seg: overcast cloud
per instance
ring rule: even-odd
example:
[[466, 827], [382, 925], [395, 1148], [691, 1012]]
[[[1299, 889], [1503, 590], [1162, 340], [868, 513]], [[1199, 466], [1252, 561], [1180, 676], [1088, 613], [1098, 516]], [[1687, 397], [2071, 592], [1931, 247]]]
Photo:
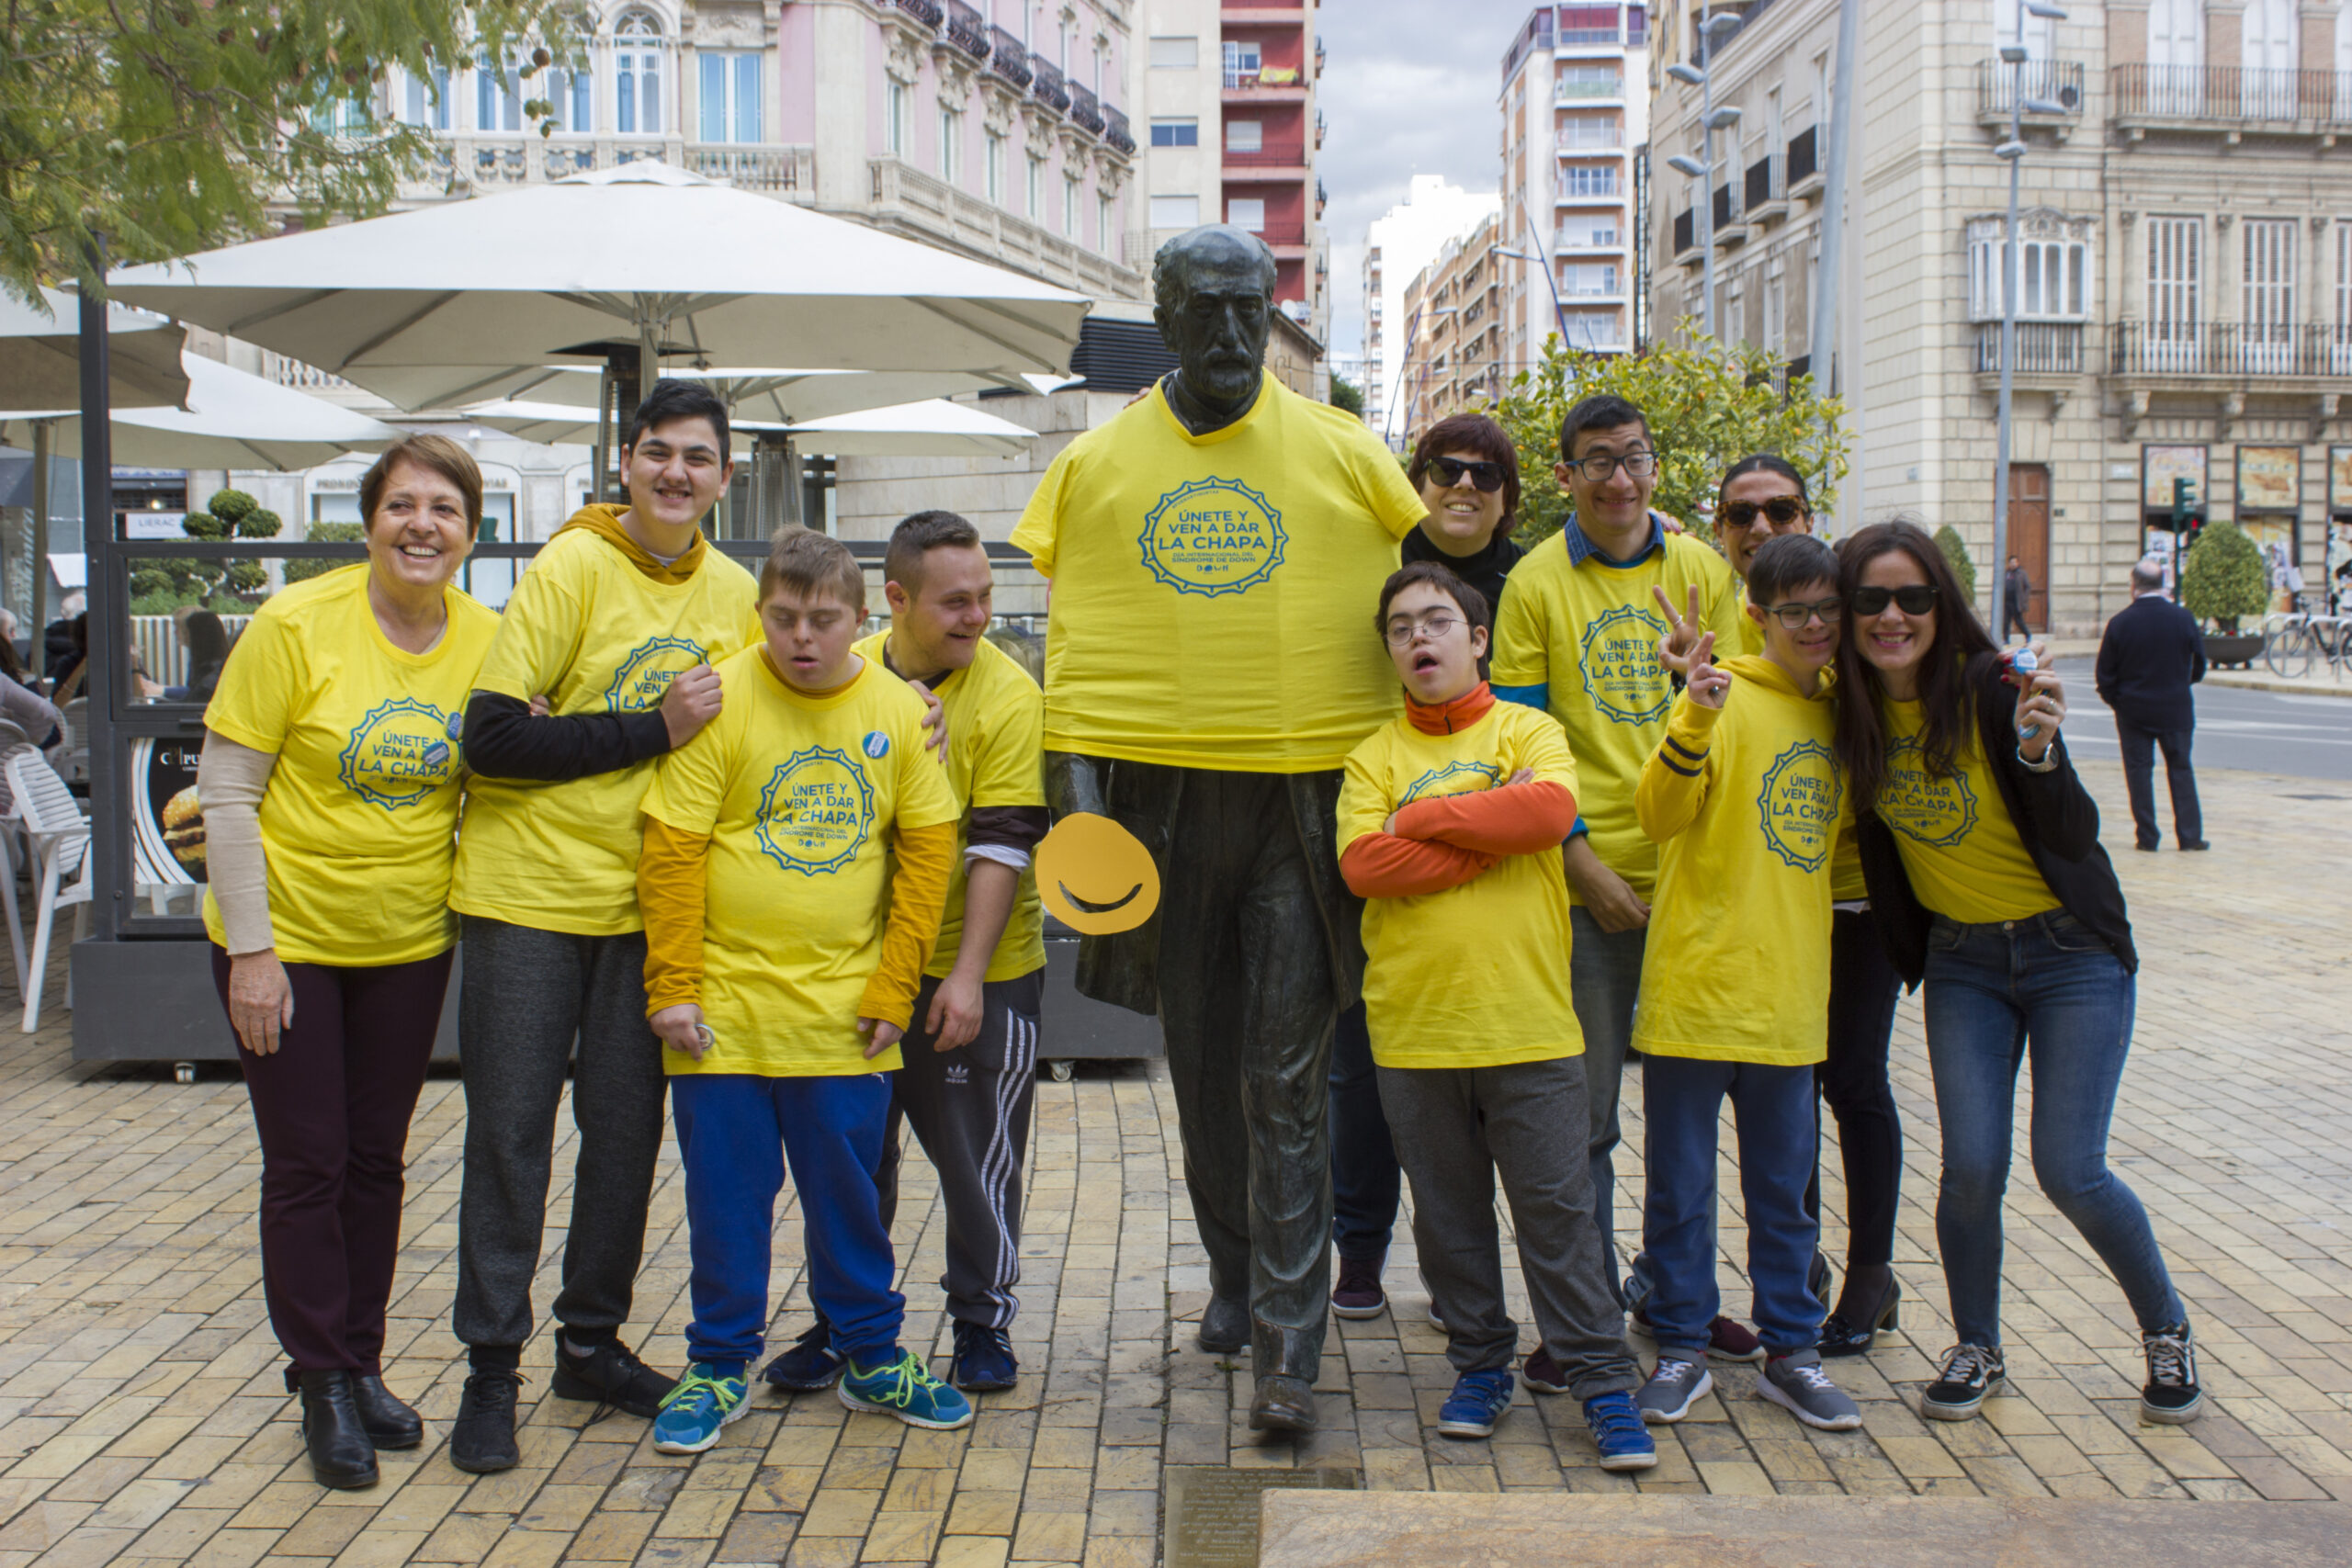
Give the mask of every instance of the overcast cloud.
[[1334, 302], [1330, 350], [1342, 357], [1360, 355], [1363, 334], [1362, 263], [1365, 226], [1404, 198], [1412, 174], [1438, 174], [1472, 191], [1495, 191], [1499, 185], [1500, 65], [1507, 46], [1534, 8], [1530, 0], [1324, 0], [1317, 21], [1330, 59], [1317, 96], [1329, 130], [1316, 166], [1330, 197], [1323, 219], [1331, 235]]

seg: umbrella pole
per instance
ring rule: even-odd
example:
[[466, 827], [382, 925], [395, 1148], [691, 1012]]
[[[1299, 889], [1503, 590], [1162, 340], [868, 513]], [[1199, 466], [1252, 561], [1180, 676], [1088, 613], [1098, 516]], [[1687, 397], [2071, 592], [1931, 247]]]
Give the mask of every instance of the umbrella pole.
[[54, 430], [53, 422], [45, 420], [33, 423], [34, 471], [32, 506], [29, 630], [32, 669], [37, 677], [47, 677], [42, 666], [45, 646], [45, 585], [49, 570], [48, 550], [51, 453]]
[[639, 399], [650, 396], [660, 375], [660, 351], [658, 329], [652, 322], [639, 321]]
[[611, 368], [609, 363], [600, 374], [598, 403], [599, 415], [593, 445], [592, 477], [586, 500], [589, 504], [602, 504], [606, 499], [607, 475], [611, 454], [610, 436], [614, 394]]

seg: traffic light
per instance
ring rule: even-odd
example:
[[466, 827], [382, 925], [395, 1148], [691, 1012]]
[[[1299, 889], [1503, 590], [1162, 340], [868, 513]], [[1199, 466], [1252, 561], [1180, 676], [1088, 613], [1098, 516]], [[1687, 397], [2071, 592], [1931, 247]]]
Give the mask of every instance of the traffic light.
[[2178, 541], [2177, 549], [2183, 551], [2193, 544], [2205, 521], [2204, 512], [2198, 500], [2196, 481], [2187, 478], [2177, 478], [2174, 481], [2172, 528]]

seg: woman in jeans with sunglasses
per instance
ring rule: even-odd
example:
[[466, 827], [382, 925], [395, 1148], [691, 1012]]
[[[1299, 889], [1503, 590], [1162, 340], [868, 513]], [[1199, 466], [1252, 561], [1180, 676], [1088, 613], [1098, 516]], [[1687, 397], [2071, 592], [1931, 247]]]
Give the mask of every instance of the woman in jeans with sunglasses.
[[1840, 647], [1838, 748], [1861, 819], [1860, 844], [1871, 904], [1897, 972], [1925, 983], [1925, 1025], [1944, 1144], [1936, 1224], [1957, 1338], [1922, 1397], [1921, 1414], [1948, 1421], [1972, 1418], [2004, 1378], [1999, 1326], [2003, 1195], [2009, 1169], [2016, 1077], [2022, 1061], [2032, 1072], [2031, 1150], [2037, 1181], [2120, 1283], [2140, 1325], [2148, 1371], [2140, 1405], [2143, 1418], [2178, 1425], [2201, 1410], [2190, 1328], [2142, 1204], [2105, 1161], [2109, 1124], [2132, 1031], [2136, 961], [2121, 888], [2098, 840], [2098, 814], [2058, 738], [2065, 709], [2063, 685], [2052, 672], [2014, 673], [1928, 534], [1906, 522], [1861, 528], [1840, 547], [1841, 586], [1849, 611]]

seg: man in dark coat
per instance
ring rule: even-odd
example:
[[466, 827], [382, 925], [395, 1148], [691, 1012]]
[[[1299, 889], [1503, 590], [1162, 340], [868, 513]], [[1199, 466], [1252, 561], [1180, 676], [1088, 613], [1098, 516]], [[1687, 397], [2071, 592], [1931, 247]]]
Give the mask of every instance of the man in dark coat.
[[2163, 568], [2145, 558], [2132, 568], [2133, 603], [2107, 623], [2097, 661], [2095, 689], [2114, 714], [2139, 850], [2154, 851], [2161, 845], [2153, 796], [2153, 748], [2161, 748], [2165, 760], [2177, 840], [2182, 850], [2206, 850], [2191, 762], [2194, 704], [2190, 688], [2205, 672], [2202, 635], [2195, 617], [2165, 596]]

